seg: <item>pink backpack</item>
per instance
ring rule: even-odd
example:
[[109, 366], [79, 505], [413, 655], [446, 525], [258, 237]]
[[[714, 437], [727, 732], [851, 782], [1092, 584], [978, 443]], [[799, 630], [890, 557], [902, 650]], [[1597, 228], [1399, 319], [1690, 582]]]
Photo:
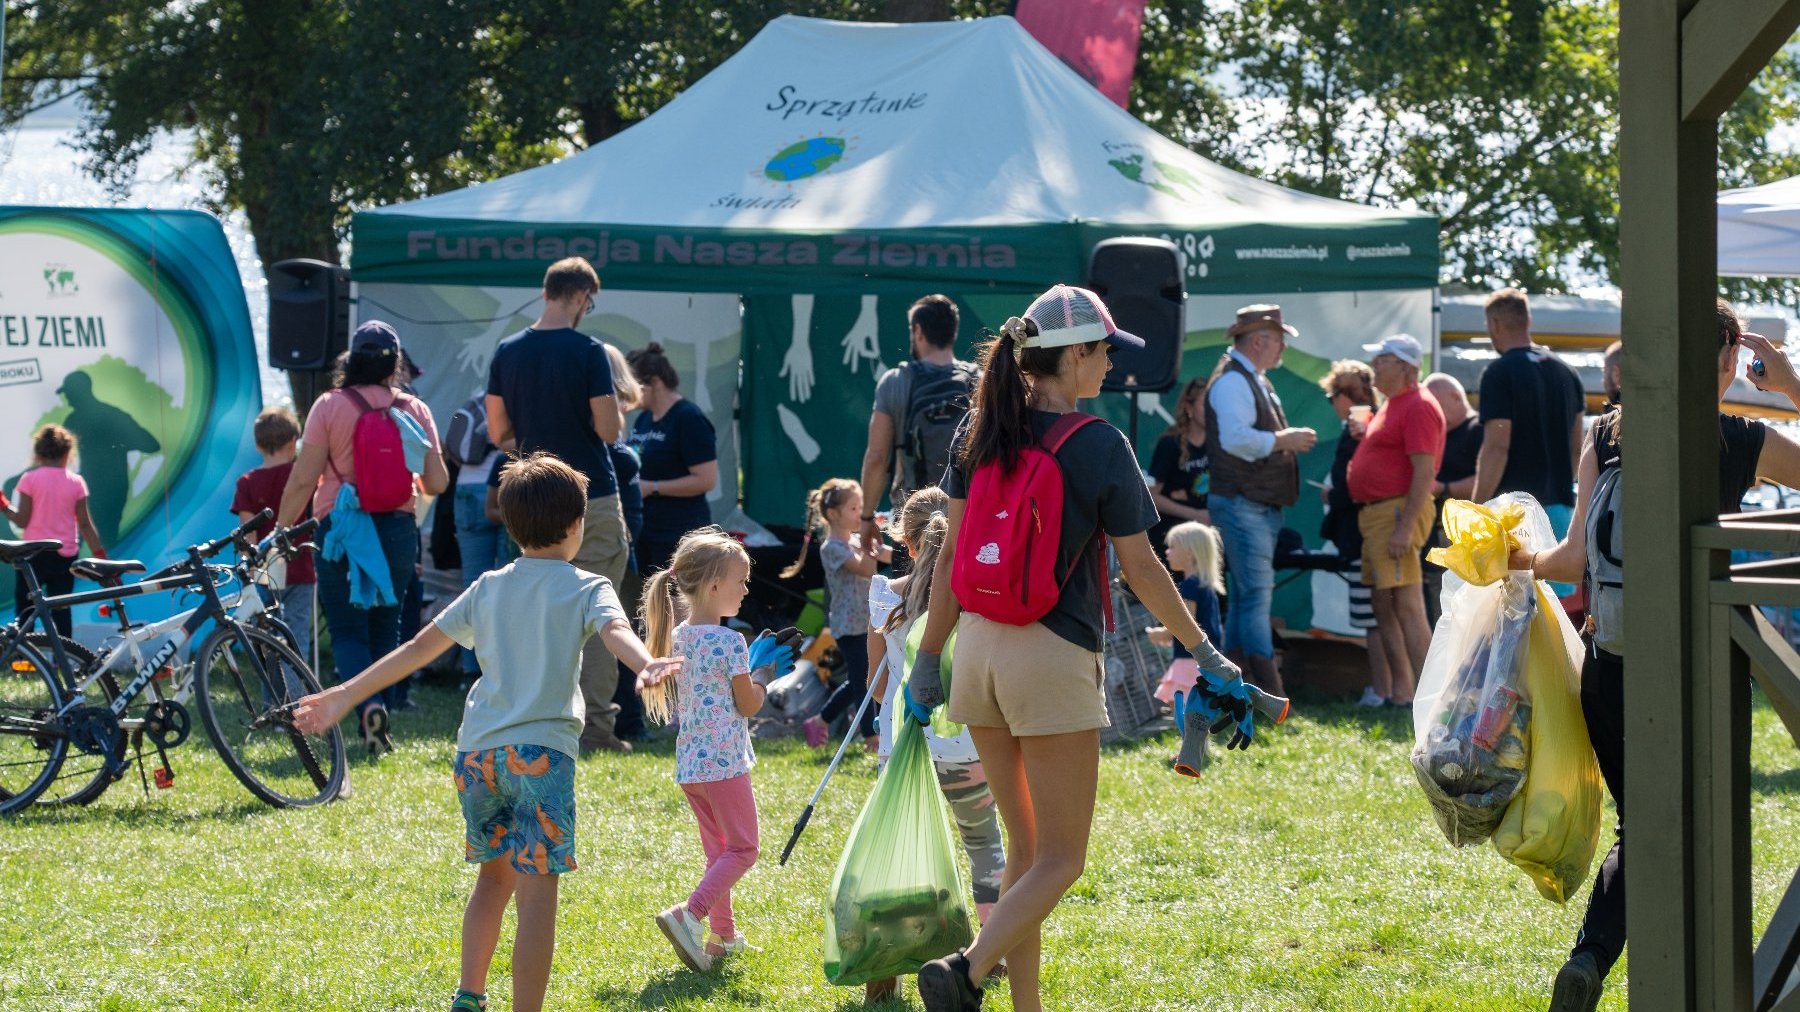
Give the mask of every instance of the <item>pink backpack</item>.
[[[963, 609], [1008, 625], [1026, 625], [1039, 620], [1054, 607], [1069, 576], [1059, 580], [1055, 572], [1060, 541], [1065, 490], [1061, 469], [1055, 455], [1071, 435], [1086, 424], [1102, 421], [1096, 416], [1074, 411], [1059, 417], [1036, 446], [1024, 448], [1015, 467], [1006, 471], [998, 461], [985, 464], [974, 471], [953, 561], [952, 588]], [[1104, 573], [1104, 534], [1099, 532], [1102, 599], [1105, 604], [1107, 628], [1112, 628], [1111, 604]]]
[[[414, 489], [413, 475], [407, 465], [399, 428], [386, 409], [377, 410], [356, 390], [346, 387], [340, 390], [355, 402], [359, 410], [352, 436], [352, 466], [355, 480], [346, 480], [332, 463], [332, 471], [339, 481], [355, 487], [362, 512], [371, 514], [397, 511], [406, 507], [411, 500]], [[396, 407], [404, 403], [406, 395], [397, 393], [390, 407]]]

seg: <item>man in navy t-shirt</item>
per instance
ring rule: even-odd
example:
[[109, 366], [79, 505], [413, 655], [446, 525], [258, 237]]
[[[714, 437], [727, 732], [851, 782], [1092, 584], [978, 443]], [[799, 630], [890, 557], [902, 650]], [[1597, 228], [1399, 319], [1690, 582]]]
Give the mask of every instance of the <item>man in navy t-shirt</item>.
[[[575, 256], [556, 262], [546, 272], [543, 287], [544, 309], [533, 326], [500, 342], [492, 360], [486, 393], [490, 439], [497, 444], [515, 437], [519, 454], [549, 451], [587, 476], [589, 498], [581, 546], [574, 560], [576, 568], [602, 576], [617, 586], [625, 573], [630, 547], [618, 493], [618, 484], [607, 446], [618, 439], [624, 419], [616, 399], [610, 362], [601, 342], [575, 329], [591, 307], [600, 282], [589, 261]], [[583, 655], [581, 681], [586, 723], [580, 741], [582, 748], [630, 752], [631, 746], [617, 738], [613, 727], [618, 708], [612, 701], [619, 675], [616, 662], [597, 637], [589, 641]]]

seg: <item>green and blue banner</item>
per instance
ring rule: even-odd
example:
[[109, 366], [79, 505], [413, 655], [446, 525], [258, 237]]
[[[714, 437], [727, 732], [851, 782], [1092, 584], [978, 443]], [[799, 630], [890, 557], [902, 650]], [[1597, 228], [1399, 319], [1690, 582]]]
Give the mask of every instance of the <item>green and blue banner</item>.
[[[241, 279], [219, 220], [202, 211], [0, 207], [0, 392], [8, 424], [0, 427], [0, 485], [9, 493], [32, 464], [33, 436], [44, 424], [60, 424], [76, 435], [77, 449], [71, 465], [89, 485], [89, 508], [110, 557], [139, 559], [154, 569], [174, 559], [190, 544], [218, 536], [234, 521], [229, 509], [236, 476], [258, 464], [251, 424], [262, 405], [257, 358]], [[12, 609], [13, 580], [0, 580], [0, 608]], [[21, 535], [0, 519], [0, 538]]]

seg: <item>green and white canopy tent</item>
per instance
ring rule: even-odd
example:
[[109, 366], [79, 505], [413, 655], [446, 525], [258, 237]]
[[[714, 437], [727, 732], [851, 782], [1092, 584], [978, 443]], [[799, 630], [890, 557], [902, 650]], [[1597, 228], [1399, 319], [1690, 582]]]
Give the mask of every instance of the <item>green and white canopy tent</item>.
[[[351, 231], [360, 316], [390, 318], [428, 368], [423, 390], [442, 414], [478, 386], [494, 341], [530, 322], [544, 267], [565, 255], [587, 256], [604, 280], [592, 330], [631, 348], [655, 339], [668, 347], [726, 442], [742, 448], [741, 469], [722, 458], [721, 474], [744, 473], [746, 510], [765, 522], [798, 522], [806, 489], [828, 476], [857, 474], [875, 376], [907, 355], [905, 309], [916, 296], [940, 290], [962, 303], [966, 343], [1053, 282], [1081, 282], [1094, 243], [1118, 235], [1166, 235], [1185, 251], [1191, 303], [1185, 375], [1209, 372], [1233, 309], [1247, 301], [1278, 301], [1303, 334], [1277, 382], [1295, 418], [1335, 435], [1335, 418], [1310, 388], [1330, 359], [1361, 354], [1358, 345], [1404, 329], [1429, 340], [1439, 252], [1435, 217], [1306, 195], [1228, 170], [1171, 141], [1115, 106], [1007, 18], [910, 25], [853, 24], [779, 17], [723, 65], [641, 124], [556, 163], [448, 194], [356, 214]], [[1144, 397], [1151, 432], [1167, 422], [1162, 400]], [[1292, 524], [1311, 535], [1318, 504], [1305, 503]], [[1328, 449], [1307, 463], [1315, 477], [1328, 470]], [[716, 505], [725, 513], [736, 490], [724, 488]]]

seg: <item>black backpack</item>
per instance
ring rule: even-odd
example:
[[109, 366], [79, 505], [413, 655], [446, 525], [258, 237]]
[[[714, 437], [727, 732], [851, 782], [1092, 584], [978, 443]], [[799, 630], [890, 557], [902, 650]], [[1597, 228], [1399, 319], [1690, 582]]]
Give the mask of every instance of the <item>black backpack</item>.
[[955, 431], [970, 410], [972, 394], [980, 372], [974, 364], [956, 360], [947, 372], [933, 370], [929, 378], [911, 362], [901, 367], [911, 371], [912, 382], [905, 418], [898, 434], [897, 446], [906, 459], [896, 467], [897, 485], [909, 492], [937, 484], [945, 472]]

